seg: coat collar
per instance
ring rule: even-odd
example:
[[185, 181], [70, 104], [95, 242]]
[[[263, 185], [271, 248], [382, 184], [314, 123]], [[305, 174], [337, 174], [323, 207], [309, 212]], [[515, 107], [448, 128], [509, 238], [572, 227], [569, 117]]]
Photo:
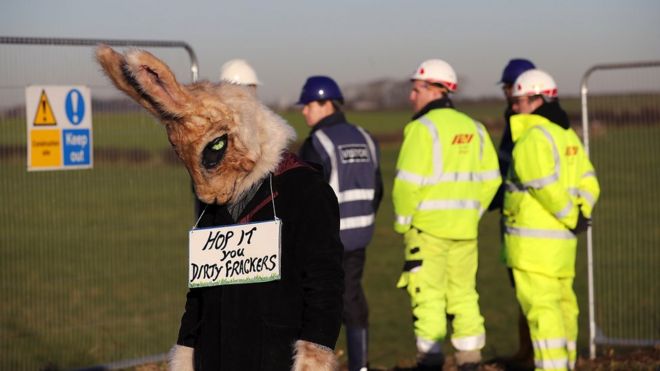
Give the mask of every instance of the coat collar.
[[510, 117], [510, 123], [511, 137], [514, 144], [522, 135], [522, 134], [533, 127], [545, 124], [551, 123], [551, 121], [544, 117], [540, 115], [531, 113], [533, 114], [516, 114]]
[[335, 111], [335, 112], [327, 116], [320, 120], [317, 124], [313, 126], [311, 132], [337, 124], [341, 123], [345, 123], [347, 122], [343, 112], [339, 111]]
[[450, 98], [446, 95], [441, 98], [430, 102], [419, 111], [413, 115], [412, 119], [415, 120], [423, 116], [430, 111], [434, 109], [449, 108], [454, 108], [453, 104]]
[[514, 142], [527, 130], [534, 126], [550, 123], [559, 126], [564, 129], [570, 128], [570, 123], [567, 113], [560, 107], [558, 100], [552, 101], [554, 102], [545, 103], [539, 107], [533, 112], [529, 114], [513, 114], [510, 119], [511, 127], [511, 135]]

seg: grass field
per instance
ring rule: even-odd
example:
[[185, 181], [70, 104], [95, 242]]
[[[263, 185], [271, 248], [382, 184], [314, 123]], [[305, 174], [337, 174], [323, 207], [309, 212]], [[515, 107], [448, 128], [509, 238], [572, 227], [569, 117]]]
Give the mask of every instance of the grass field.
[[[183, 166], [157, 161], [137, 163], [97, 157], [93, 170], [27, 173], [24, 157], [0, 157], [0, 195], [2, 203], [0, 212], [0, 370], [32, 370], [46, 367], [73, 368], [162, 353], [175, 341], [186, 292], [187, 232], [193, 223], [192, 198], [189, 178]], [[392, 231], [393, 216], [390, 193], [399, 143], [395, 140], [410, 116], [410, 112], [383, 112], [379, 113], [348, 113], [349, 120], [360, 123], [373, 133], [395, 138], [382, 142], [382, 170], [385, 183], [385, 195], [378, 215], [375, 236], [369, 248], [364, 281], [370, 306], [370, 335], [371, 361], [373, 365], [388, 366], [414, 358], [415, 350], [407, 295], [394, 287], [403, 263], [402, 239]], [[619, 151], [631, 151], [640, 144], [660, 142], [660, 130], [656, 127], [610, 130], [592, 138], [595, 162], [602, 180], [617, 185], [604, 188], [595, 224], [612, 233], [623, 229], [619, 209], [623, 203], [636, 205], [630, 212], [642, 216], [649, 225], [637, 237], [641, 246], [657, 246], [660, 236], [658, 224], [657, 197], [647, 195], [652, 190], [626, 191], [637, 184], [657, 184], [660, 155], [636, 164], [624, 160]], [[478, 289], [487, 331], [486, 358], [512, 353], [517, 347], [517, 304], [504, 267], [500, 262], [498, 214], [486, 213], [480, 227]], [[169, 147], [163, 129], [143, 114], [112, 115], [102, 114], [94, 117], [94, 148], [141, 149], [156, 154]], [[575, 287], [581, 307], [579, 352], [587, 353], [587, 310], [586, 251], [583, 242], [579, 251]], [[643, 261], [647, 250], [626, 256], [626, 261], [638, 260], [651, 265], [651, 270], [629, 275], [629, 285], [641, 284], [657, 297], [659, 279], [649, 280], [649, 273], [658, 279], [657, 261]], [[0, 128], [0, 145], [25, 144], [25, 123], [19, 120], [5, 120]], [[482, 121], [495, 120], [501, 115], [501, 106], [467, 106], [464, 110]], [[301, 141], [308, 131], [299, 112], [282, 114], [295, 126]], [[659, 312], [657, 301], [651, 300], [640, 314]], [[596, 238], [619, 240], [627, 236], [596, 234]], [[608, 261], [619, 268], [621, 255]], [[624, 171], [630, 184], [620, 182], [620, 173]], [[343, 335], [339, 338], [338, 349], [345, 349]], [[647, 169], [654, 169], [656, 175], [649, 181]], [[624, 266], [632, 272], [636, 271], [634, 263]], [[493, 132], [493, 140], [499, 142], [498, 133]]]

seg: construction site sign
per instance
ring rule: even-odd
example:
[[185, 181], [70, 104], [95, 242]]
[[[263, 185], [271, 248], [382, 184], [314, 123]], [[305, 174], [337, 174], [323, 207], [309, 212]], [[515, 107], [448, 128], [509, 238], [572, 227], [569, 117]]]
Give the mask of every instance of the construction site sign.
[[93, 167], [91, 95], [90, 89], [84, 86], [27, 86], [26, 92], [27, 144], [27, 171], [82, 169]]

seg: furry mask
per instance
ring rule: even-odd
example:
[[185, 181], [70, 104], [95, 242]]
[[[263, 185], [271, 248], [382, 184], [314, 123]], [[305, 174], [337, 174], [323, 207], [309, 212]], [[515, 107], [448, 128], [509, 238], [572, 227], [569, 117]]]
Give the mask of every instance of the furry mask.
[[99, 45], [95, 56], [106, 74], [118, 89], [124, 92], [149, 111], [165, 126], [170, 143], [185, 165], [193, 180], [196, 195], [202, 202], [223, 204], [235, 202], [254, 184], [276, 168], [285, 149], [295, 137], [295, 132], [285, 121], [262, 104], [244, 87], [228, 84], [216, 84], [202, 82], [185, 85], [179, 84], [171, 70], [165, 63], [146, 51], [132, 50], [122, 54], [105, 45]]

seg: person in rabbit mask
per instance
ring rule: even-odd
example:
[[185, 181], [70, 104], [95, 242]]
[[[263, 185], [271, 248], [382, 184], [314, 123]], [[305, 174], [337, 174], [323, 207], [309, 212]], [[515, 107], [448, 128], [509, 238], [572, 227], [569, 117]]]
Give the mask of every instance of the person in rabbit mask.
[[295, 137], [293, 129], [241, 86], [203, 82], [180, 85], [167, 65], [148, 52], [136, 50], [121, 54], [102, 44], [96, 51], [97, 59], [114, 84], [159, 119], [166, 129], [169, 141], [191, 175], [197, 197], [206, 204], [197, 226], [239, 225], [252, 222], [280, 220], [279, 279], [266, 282], [198, 287], [189, 290], [177, 342], [170, 352], [169, 368], [175, 370], [336, 370], [337, 362], [333, 351], [341, 324], [343, 283], [342, 257], [343, 249], [339, 235], [339, 216], [336, 196], [319, 172], [303, 163], [285, 149]]

